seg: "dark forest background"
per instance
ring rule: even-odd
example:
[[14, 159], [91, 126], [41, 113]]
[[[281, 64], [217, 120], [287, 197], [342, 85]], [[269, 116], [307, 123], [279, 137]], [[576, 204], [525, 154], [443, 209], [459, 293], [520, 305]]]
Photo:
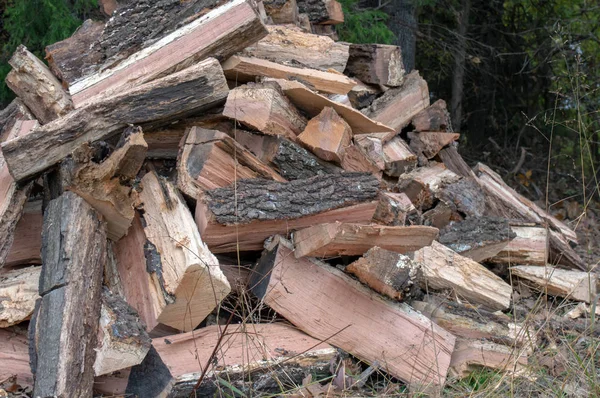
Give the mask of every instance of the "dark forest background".
[[[440, 98], [447, 101], [455, 130], [461, 133], [460, 151], [469, 163], [483, 161], [492, 165], [514, 186], [533, 199], [543, 199], [548, 192], [552, 200], [568, 198], [584, 204], [597, 199], [600, 152], [600, 7], [599, 1], [573, 0], [342, 0], [346, 22], [337, 28], [340, 40], [362, 43], [385, 43], [401, 45], [406, 69], [418, 69], [429, 85], [432, 102]], [[6, 61], [21, 42], [42, 59], [46, 45], [70, 36], [85, 18], [101, 17], [96, 0], [0, 0], [0, 80], [11, 70]], [[11, 100], [12, 95], [3, 83], [0, 87], [0, 109]]]

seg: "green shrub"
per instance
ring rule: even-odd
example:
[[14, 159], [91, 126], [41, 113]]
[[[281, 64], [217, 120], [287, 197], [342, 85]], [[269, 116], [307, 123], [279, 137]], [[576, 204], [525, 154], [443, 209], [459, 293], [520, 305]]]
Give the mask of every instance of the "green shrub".
[[344, 14], [344, 23], [337, 26], [337, 30], [340, 40], [358, 44], [367, 43], [393, 44], [395, 37], [391, 30], [386, 26], [386, 22], [389, 17], [386, 13], [380, 10], [363, 9], [359, 9], [357, 4], [359, 0], [340, 0]]

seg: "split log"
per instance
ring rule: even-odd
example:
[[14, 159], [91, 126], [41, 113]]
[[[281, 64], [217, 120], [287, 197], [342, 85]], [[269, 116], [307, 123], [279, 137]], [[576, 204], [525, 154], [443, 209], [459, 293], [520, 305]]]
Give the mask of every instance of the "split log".
[[99, 376], [140, 364], [145, 357], [151, 345], [151, 341], [145, 329], [145, 325], [140, 323], [138, 314], [119, 296], [104, 288], [101, 297], [102, 302], [98, 336], [99, 344], [94, 365], [95, 376]]
[[460, 138], [460, 134], [456, 133], [434, 132], [421, 132], [417, 133], [413, 132], [409, 132], [408, 137], [410, 141], [410, 147], [415, 153], [424, 155], [428, 159], [435, 157], [439, 152], [443, 148]]
[[[413, 117], [429, 105], [429, 93], [427, 83], [420, 76], [417, 70], [406, 76], [402, 86], [387, 91], [379, 98], [374, 101], [369, 108], [365, 108], [362, 112], [367, 116], [392, 128], [398, 133], [409, 124]], [[393, 138], [395, 134], [391, 133], [387, 136], [386, 140]]]
[[459, 299], [480, 305], [491, 310], [503, 310], [509, 308], [511, 300], [512, 288], [499, 277], [478, 263], [466, 257], [460, 255], [452, 250], [437, 242], [433, 242], [430, 246], [424, 247], [414, 253], [414, 261], [420, 264], [423, 271], [425, 288], [431, 288], [439, 290], [446, 289], [452, 289]]
[[306, 33], [311, 33], [312, 29], [310, 21], [308, 15], [305, 13], [298, 13], [298, 18], [296, 24], [296, 25], [299, 29], [299, 31], [302, 31]]
[[395, 87], [401, 85], [405, 75], [400, 47], [391, 45], [373, 44], [350, 44], [349, 59], [344, 73], [357, 78], [364, 83], [390, 86]]
[[40, 295], [30, 329], [30, 344], [31, 362], [35, 377], [34, 396], [53, 396], [62, 397], [91, 396], [94, 372], [93, 368], [101, 301], [102, 272], [106, 261], [106, 246], [107, 240], [104, 226], [95, 210], [73, 192], [65, 192], [62, 196], [50, 202], [44, 216], [43, 243], [42, 249], [43, 269], [39, 285]]
[[140, 124], [146, 122], [163, 122], [170, 119], [179, 118], [202, 110], [224, 100], [228, 92], [226, 81], [218, 62], [213, 59], [209, 59], [182, 71], [103, 100], [79, 109], [62, 118], [36, 129], [31, 133], [3, 144], [2, 149], [11, 174], [19, 182], [33, 177], [62, 160], [85, 142], [93, 142], [107, 138], [124, 129], [130, 124]]
[[360, 281], [376, 291], [395, 300], [403, 301], [408, 298], [415, 295], [420, 289], [420, 281], [422, 277], [421, 266], [413, 262], [408, 256], [376, 247], [372, 247], [363, 256], [346, 267], [345, 271], [356, 276]]
[[372, 103], [382, 91], [382, 90], [375, 86], [367, 85], [359, 81], [348, 93], [348, 98], [352, 106], [356, 109], [362, 109], [367, 107], [371, 105]]
[[[336, 42], [339, 41], [339, 37], [335, 28], [334, 25], [330, 24], [311, 24], [311, 29], [312, 33], [329, 37]], [[308, 15], [306, 14], [301, 14], [304, 15]]]
[[313, 90], [325, 93], [338, 94], [346, 94], [356, 85], [355, 81], [341, 74], [311, 69], [307, 68], [282, 65], [264, 59], [236, 56], [234, 56], [225, 61], [222, 66], [226, 77], [230, 80], [237, 82], [255, 82], [257, 77], [266, 77], [300, 81]]
[[131, 188], [124, 184], [135, 178], [145, 159], [147, 147], [140, 127], [129, 127], [122, 135], [115, 151], [100, 163], [93, 162], [94, 150], [86, 144], [76, 150], [62, 164], [60, 170], [63, 187], [67, 190], [73, 191], [83, 198], [104, 217], [107, 224], [107, 235], [112, 241], [117, 241], [126, 234], [134, 215], [134, 199], [131, 193]]
[[298, 9], [296, 0], [263, 0], [264, 7], [267, 14], [272, 20], [274, 24], [295, 24], [298, 19]]
[[401, 226], [413, 224], [415, 223], [415, 217], [418, 216], [416, 209], [406, 194], [400, 193], [382, 192], [380, 195], [380, 199], [372, 221], [385, 225], [394, 226]]
[[285, 26], [267, 26], [268, 35], [242, 51], [242, 55], [264, 59], [284, 65], [293, 66], [302, 65], [306, 67], [323, 70], [332, 69], [342, 73], [345, 69], [349, 54], [349, 45], [334, 42], [331, 38], [303, 32], [300, 28]]
[[392, 226], [349, 224], [351, 223], [334, 222], [336, 223], [321, 224], [308, 228], [300, 230], [294, 233], [295, 254], [297, 258], [306, 256], [317, 257], [328, 257], [344, 255], [362, 255], [374, 246], [399, 253], [405, 253], [417, 250], [432, 243], [438, 236], [438, 229], [433, 227], [421, 226], [396, 227]]
[[91, 101], [95, 97], [130, 89], [186, 68], [209, 57], [225, 59], [265, 36], [267, 32], [258, 15], [248, 0], [234, 0], [218, 7], [204, 15], [168, 34], [155, 43], [150, 45], [131, 55], [117, 64], [98, 73], [87, 76], [70, 85], [69, 90], [76, 108], [80, 108]]
[[578, 269], [586, 271], [592, 268], [593, 264], [586, 264], [572, 247], [567, 237], [559, 232], [549, 229], [549, 261], [553, 264], [561, 265], [570, 268]]
[[486, 213], [486, 196], [476, 179], [471, 177], [463, 177], [458, 181], [447, 185], [436, 193], [436, 197], [454, 210], [455, 209], [462, 215], [469, 217], [483, 217]]
[[307, 15], [312, 24], [331, 25], [340, 24], [344, 22], [344, 16], [341, 4], [336, 0], [297, 0], [299, 12]]
[[386, 161], [383, 150], [383, 144], [382, 139], [385, 135], [385, 133], [379, 133], [377, 134], [360, 134], [353, 137], [356, 146], [364, 153], [367, 158], [381, 170], [385, 170], [385, 161]]
[[272, 83], [260, 84], [248, 84], [231, 90], [229, 94], [223, 111], [223, 115], [238, 121], [251, 128], [269, 135], [281, 135], [295, 141], [297, 135], [301, 133], [306, 126], [306, 120], [286, 97], [278, 86]]
[[12, 329], [0, 329], [0, 363], [3, 363], [0, 367], [0, 380], [5, 380], [11, 377], [16, 376], [15, 382], [23, 387], [33, 387], [33, 379], [29, 362], [29, 343], [27, 338], [26, 331], [22, 333], [13, 331]]
[[385, 167], [385, 173], [390, 176], [399, 176], [413, 169], [417, 166], [417, 157], [411, 150], [403, 139], [399, 137], [395, 137], [383, 145], [383, 155]]
[[330, 107], [325, 107], [320, 114], [310, 120], [307, 124], [304, 130], [298, 137], [299, 142], [320, 158], [327, 161], [341, 162], [345, 152], [345, 148], [351, 144], [352, 136], [352, 131], [349, 125]]
[[456, 182], [461, 178], [449, 170], [442, 163], [438, 163], [425, 167], [417, 168], [408, 173], [403, 174], [399, 177], [398, 188], [400, 192], [404, 192], [418, 209], [427, 210], [432, 206], [434, 198], [444, 187]]
[[460, 155], [455, 145], [451, 145], [447, 147], [440, 150], [438, 154], [439, 159], [444, 163], [447, 168], [456, 174], [465, 177], [475, 179], [475, 174], [472, 169], [468, 166], [464, 160]]
[[[311, 226], [317, 223], [339, 221], [359, 223], [368, 223], [372, 219], [377, 203], [374, 199], [378, 193], [379, 181], [371, 175], [354, 173], [328, 175], [282, 183], [257, 180], [247, 180], [239, 182], [235, 191], [232, 187], [209, 191], [203, 202], [199, 201], [196, 207], [196, 222], [201, 235], [212, 252], [221, 253], [262, 249], [264, 240], [275, 234], [286, 234], [294, 230]], [[237, 209], [234, 198], [237, 194]]]
[[30, 123], [35, 120], [35, 118], [20, 98], [15, 98], [7, 107], [0, 111], [0, 143], [1, 143], [9, 139], [9, 134], [13, 139], [23, 134], [13, 133], [16, 124], [25, 122], [25, 121]]
[[421, 218], [421, 223], [424, 225], [432, 226], [437, 228], [441, 230], [446, 228], [452, 221], [460, 221], [463, 219], [455, 213], [451, 207], [442, 201], [440, 201], [432, 208], [422, 213]]
[[40, 279], [41, 267], [29, 267], [13, 270], [0, 272], [0, 296], [1, 300], [0, 311], [0, 328], [5, 328], [29, 319], [34, 311], [35, 303], [38, 297], [38, 288]]
[[40, 123], [45, 124], [50, 122], [70, 112], [73, 108], [73, 104], [70, 97], [65, 91], [57, 79], [43, 62], [30, 52], [21, 44], [16, 50], [9, 62], [13, 69], [8, 74], [6, 78], [6, 83], [9, 88], [19, 96], [35, 116]]
[[144, 132], [144, 140], [146, 141], [148, 148], [146, 155], [146, 159], [176, 159], [178, 155], [179, 147], [186, 130], [182, 128], [164, 128], [154, 131], [148, 131]]
[[171, 184], [152, 172], [145, 175], [141, 182], [143, 191], [139, 194], [143, 209], [143, 219], [135, 219], [129, 234], [117, 243], [116, 248], [119, 272], [123, 285], [127, 302], [136, 309], [151, 332], [160, 322], [175, 329], [186, 331], [194, 329], [218, 304], [230, 291], [230, 286], [218, 266], [218, 261], [208, 249], [200, 236], [186, 204]]
[[379, 361], [389, 374], [417, 388], [429, 385], [443, 386], [454, 343], [454, 337], [406, 305], [384, 300], [378, 295], [333, 267], [309, 258], [295, 258], [291, 244], [280, 237], [276, 237], [267, 247], [257, 265], [256, 271], [251, 281], [252, 291], [268, 305], [302, 330], [318, 339], [326, 340], [332, 344], [369, 363]]
[[5, 265], [8, 267], [27, 264], [41, 264], [41, 234], [43, 221], [42, 210], [42, 200], [27, 202], [24, 207], [23, 213], [16, 226], [14, 233], [14, 239], [6, 260]]
[[450, 115], [444, 100], [440, 99], [414, 116], [411, 121], [412, 126], [416, 132], [445, 132], [449, 133], [453, 132]]
[[192, 127], [186, 133], [177, 163], [177, 184], [182, 193], [195, 201], [203, 191], [231, 185], [236, 179], [240, 179], [261, 177], [283, 182], [283, 178], [231, 137], [224, 133], [216, 130], [210, 130], [199, 127]]
[[314, 117], [320, 113], [326, 106], [332, 107], [350, 126], [354, 134], [358, 134], [384, 132], [393, 132], [392, 128], [384, 125], [368, 118], [360, 112], [348, 106], [333, 101], [310, 90], [300, 82], [277, 79], [272, 79], [280, 86], [285, 94], [294, 105], [304, 112], [310, 117]]
[[499, 344], [483, 341], [467, 339], [457, 339], [455, 347], [450, 365], [449, 374], [455, 377], [462, 378], [468, 377], [476, 368], [483, 367], [503, 372], [506, 372], [517, 375], [524, 373], [528, 368], [528, 357], [527, 353], [520, 349]]
[[379, 179], [382, 179], [382, 172], [379, 167], [360, 150], [356, 145], [351, 144], [345, 148], [341, 163], [342, 168], [347, 171], [362, 172], [370, 173]]
[[463, 256], [478, 262], [494, 257], [510, 243], [516, 236], [507, 220], [503, 219], [488, 217], [475, 218], [471, 217], [459, 222], [453, 223], [440, 231], [439, 242]]
[[532, 266], [514, 266], [509, 269], [513, 275], [531, 282], [535, 287], [548, 294], [582, 302], [589, 303], [596, 298], [597, 288], [597, 274], [590, 272], [568, 270], [564, 270], [548, 266], [544, 267]]
[[534, 224], [516, 223], [511, 223], [510, 228], [517, 236], [512, 240], [497, 254], [493, 257], [486, 260], [493, 263], [501, 263], [513, 265], [529, 265], [546, 266], [548, 262], [548, 255], [549, 235], [547, 229]]

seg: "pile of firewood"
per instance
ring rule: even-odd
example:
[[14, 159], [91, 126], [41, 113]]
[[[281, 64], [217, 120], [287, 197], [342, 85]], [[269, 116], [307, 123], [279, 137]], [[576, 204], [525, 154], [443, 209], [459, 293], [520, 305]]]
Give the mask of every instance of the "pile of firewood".
[[[512, 306], [509, 274], [554, 295], [589, 303], [597, 286], [573, 248], [578, 236], [567, 226], [507, 186], [499, 175], [481, 163], [471, 170], [459, 155], [445, 102], [431, 103], [427, 85], [417, 71], [404, 72], [400, 47], [386, 45], [356, 45], [334, 41], [334, 25], [344, 20], [337, 0], [189, 1], [123, 2], [106, 23], [87, 21], [72, 37], [46, 48], [49, 68], [22, 45], [11, 58], [7, 84], [18, 96], [0, 115], [0, 380], [31, 387], [34, 396], [87, 397], [94, 393], [143, 397], [211, 395], [219, 388], [234, 388], [251, 396], [302, 384], [308, 374], [329, 371], [340, 349], [418, 391], [439, 391], [448, 375], [461, 376], [478, 364], [517, 373], [524, 369], [536, 336], [527, 327], [502, 313]], [[267, 306], [279, 322], [259, 321]], [[365, 382], [342, 375], [347, 387]]]

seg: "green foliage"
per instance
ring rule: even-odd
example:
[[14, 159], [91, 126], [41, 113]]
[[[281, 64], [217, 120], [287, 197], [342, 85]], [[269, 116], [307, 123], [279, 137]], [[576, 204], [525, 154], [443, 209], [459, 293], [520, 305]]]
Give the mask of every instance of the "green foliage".
[[385, 12], [379, 10], [367, 9], [358, 9], [358, 0], [341, 0], [344, 16], [344, 24], [338, 25], [337, 30], [340, 40], [360, 44], [374, 43], [385, 44], [393, 44], [395, 37], [391, 30], [386, 26], [386, 22], [389, 17]]
[[97, 0], [13, 0], [8, 3], [3, 15], [3, 34], [8, 38], [0, 50], [0, 78], [2, 82], [0, 89], [0, 103], [5, 105], [9, 102], [13, 95], [3, 82], [10, 69], [7, 62], [14, 51], [20, 44], [24, 44], [34, 54], [43, 59], [44, 55], [44, 48], [48, 45], [64, 39], [70, 36], [82, 22], [82, 18], [98, 7]]

